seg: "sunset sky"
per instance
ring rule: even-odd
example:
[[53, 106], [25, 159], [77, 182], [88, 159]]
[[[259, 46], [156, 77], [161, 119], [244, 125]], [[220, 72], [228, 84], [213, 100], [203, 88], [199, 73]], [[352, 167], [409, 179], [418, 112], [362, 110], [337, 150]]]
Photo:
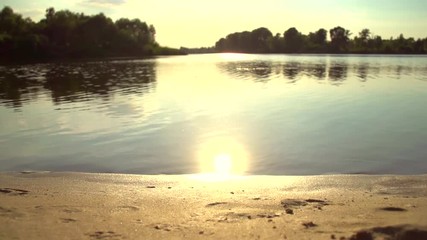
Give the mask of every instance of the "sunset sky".
[[375, 34], [384, 38], [397, 37], [401, 32], [406, 37], [427, 38], [427, 0], [327, 0], [267, 0], [261, 1], [239, 0], [97, 0], [0, 0], [0, 6], [10, 6], [18, 13], [37, 21], [43, 18], [46, 8], [53, 7], [57, 10], [67, 9], [76, 12], [82, 12], [89, 15], [101, 12], [115, 20], [121, 17], [132, 18], [137, 18], [154, 25], [157, 31], [156, 39], [162, 45], [173, 47], [193, 47], [212, 46], [220, 38], [230, 33], [254, 29], [260, 27], [267, 27], [274, 33], [282, 33], [290, 27], [295, 27], [301, 32], [305, 34], [324, 28], [328, 30], [338, 25], [350, 30], [353, 38], [362, 28], [368, 28]]

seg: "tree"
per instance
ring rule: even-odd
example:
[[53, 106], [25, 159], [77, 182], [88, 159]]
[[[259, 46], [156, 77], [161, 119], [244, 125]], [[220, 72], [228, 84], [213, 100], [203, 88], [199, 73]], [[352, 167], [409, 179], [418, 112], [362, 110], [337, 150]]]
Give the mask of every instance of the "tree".
[[344, 52], [348, 50], [349, 36], [351, 35], [350, 31], [343, 28], [343, 27], [338, 26], [329, 30], [331, 42], [331, 48], [332, 52]]
[[155, 44], [155, 40], [154, 36], [155, 32], [154, 26], [150, 26], [145, 22], [140, 21], [139, 19], [135, 19], [131, 20], [125, 18], [121, 18], [115, 22], [115, 25], [119, 31], [118, 38], [119, 43], [121, 43], [121, 48], [126, 49], [126, 51], [136, 51], [140, 53], [147, 53], [152, 51], [153, 44]]
[[383, 41], [381, 37], [379, 36], [372, 36], [368, 41], [368, 46], [369, 50], [375, 52], [375, 53], [380, 52], [382, 45]]
[[309, 38], [310, 42], [311, 42], [318, 45], [322, 45], [326, 44], [327, 36], [327, 31], [324, 29], [322, 28], [320, 29], [314, 33], [309, 33]]
[[363, 28], [361, 32], [359, 32], [359, 40], [360, 38], [362, 42], [367, 43], [367, 42], [370, 38], [371, 37], [371, 33], [369, 29], [365, 28], [364, 30]]
[[181, 53], [176, 49], [168, 49], [160, 47], [155, 41], [155, 35], [156, 31], [153, 25], [149, 25], [141, 20], [137, 19], [130, 20], [125, 18], [120, 19], [114, 23], [112, 20], [101, 13], [93, 16], [86, 16], [81, 13], [76, 13], [66, 10], [56, 11], [53, 7], [46, 9], [45, 18], [36, 23], [28, 18], [23, 19], [21, 15], [15, 14], [11, 7], [4, 7], [0, 13], [0, 59], [17, 58], [33, 58], [48, 57], [52, 58], [59, 57], [63, 58], [74, 57], [131, 56], [151, 55], [155, 52], [160, 53]]
[[369, 29], [365, 28], [366, 29], [362, 29], [354, 39], [354, 44], [353, 42], [354, 47], [353, 47], [356, 52], [359, 52], [364, 53], [370, 51], [370, 48], [373, 48], [374, 42], [371, 35], [372, 35]]
[[46, 9], [45, 14], [46, 21], [48, 21], [48, 22], [53, 20], [55, 16], [55, 9], [53, 7], [49, 7], [51, 8]]
[[148, 30], [149, 32], [150, 42], [155, 42], [155, 37], [156, 31], [154, 26], [153, 25], [149, 25], [149, 29]]
[[114, 45], [113, 40], [116, 35], [116, 29], [112, 20], [101, 13], [90, 17], [86, 17], [82, 16], [78, 21], [77, 25], [73, 31], [73, 35], [69, 38], [72, 46], [72, 50], [71, 54], [76, 57], [84, 55], [91, 56], [102, 56], [111, 52], [111, 49]]
[[23, 19], [21, 15], [19, 14], [14, 13], [13, 9], [9, 7], [5, 6], [0, 13], [0, 34], [19, 35], [25, 34], [29, 32], [31, 30], [30, 28], [32, 23], [31, 19], [27, 18], [28, 19]]
[[270, 39], [269, 44], [269, 48], [271, 52], [275, 53], [279, 53], [284, 52], [283, 45], [283, 38], [282, 38], [280, 33], [276, 33], [276, 35], [272, 38]]
[[313, 33], [311, 32], [309, 33], [308, 38], [308, 48], [310, 51], [317, 52], [324, 52], [326, 51], [327, 39], [327, 31], [324, 29], [322, 28], [317, 31]]
[[215, 47], [217, 51], [224, 52], [237, 52], [260, 53], [267, 53], [271, 51], [272, 33], [266, 28], [259, 28], [250, 32], [248, 31], [241, 32], [237, 32], [230, 34], [216, 42]]
[[13, 33], [12, 32], [16, 24], [16, 20], [17, 16], [14, 14], [13, 10], [9, 7], [4, 7], [0, 13], [0, 33], [7, 34]]
[[262, 27], [257, 29], [256, 29], [251, 32], [252, 46], [253, 52], [260, 53], [266, 53], [270, 51], [269, 47], [268, 46], [268, 42], [273, 36], [270, 30], [266, 28]]
[[304, 43], [302, 35], [296, 28], [292, 27], [293, 28], [290, 28], [284, 32], [284, 46], [285, 52], [292, 53], [296, 53], [301, 51]]
[[220, 52], [222, 52], [226, 51], [226, 40], [225, 38], [221, 38], [221, 39], [217, 41], [215, 45], [215, 49]]

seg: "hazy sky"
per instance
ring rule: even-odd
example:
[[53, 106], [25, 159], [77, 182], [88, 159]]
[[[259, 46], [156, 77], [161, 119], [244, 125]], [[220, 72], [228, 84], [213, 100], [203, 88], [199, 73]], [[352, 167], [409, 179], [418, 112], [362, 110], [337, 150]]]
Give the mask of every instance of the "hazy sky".
[[52, 0], [0, 0], [0, 6], [10, 6], [17, 12], [29, 17], [38, 22], [44, 15], [45, 9], [52, 6], [57, 10], [66, 9], [87, 14], [94, 14], [102, 12], [114, 20], [121, 17], [132, 18], [139, 18], [149, 24], [153, 24], [157, 31], [156, 39], [162, 45], [173, 47], [178, 47], [182, 46], [191, 47], [212, 46], [219, 39], [233, 32], [252, 30], [259, 27], [267, 27], [274, 33], [282, 33], [290, 27], [295, 27], [305, 34], [324, 28], [328, 30], [338, 25], [350, 30], [354, 36], [363, 28], [369, 28], [372, 32], [385, 38], [395, 37], [402, 33], [407, 37], [423, 38], [427, 37], [427, 0], [265, 0], [261, 1], [243, 0]]

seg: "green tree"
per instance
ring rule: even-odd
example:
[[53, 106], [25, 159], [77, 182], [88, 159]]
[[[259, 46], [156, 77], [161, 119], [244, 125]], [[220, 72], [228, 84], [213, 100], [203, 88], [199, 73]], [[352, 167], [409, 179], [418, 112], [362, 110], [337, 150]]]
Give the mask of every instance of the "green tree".
[[357, 34], [359, 35], [355, 37], [353, 45], [354, 45], [354, 51], [364, 53], [370, 51], [369, 49], [373, 47], [373, 42], [370, 40], [372, 39], [370, 30], [366, 28], [365, 29], [361, 29], [363, 30]]
[[349, 38], [351, 34], [349, 30], [347, 30], [342, 27], [338, 26], [329, 30], [331, 42], [331, 51], [334, 52], [346, 52], [348, 49]]
[[363, 42], [367, 43], [366, 42], [371, 38], [371, 33], [369, 29], [365, 28], [364, 30], [363, 28], [361, 32], [359, 32], [359, 37], [362, 41]]
[[256, 29], [251, 32], [252, 43], [251, 45], [253, 52], [258, 53], [267, 53], [270, 51], [268, 43], [273, 36], [270, 30], [266, 28], [262, 27]]
[[73, 36], [71, 37], [73, 56], [80, 56], [84, 55], [91, 56], [103, 56], [111, 54], [112, 50], [114, 46], [113, 40], [116, 34], [116, 29], [112, 20], [101, 13], [90, 17], [85, 17], [83, 16], [79, 19], [78, 24], [73, 32]]
[[138, 19], [131, 19], [123, 18], [114, 22], [102, 13], [90, 16], [86, 16], [82, 13], [76, 13], [66, 10], [57, 11], [52, 7], [46, 9], [45, 17], [37, 23], [28, 18], [23, 19], [21, 15], [15, 14], [11, 7], [4, 7], [0, 13], [0, 59], [3, 60], [13, 57], [21, 59], [47, 57], [53, 58], [86, 57], [129, 56], [142, 56], [156, 54], [183, 54], [178, 49], [166, 48], [160, 46], [155, 40], [156, 31], [154, 26], [146, 23]]
[[283, 38], [282, 38], [280, 33], [277, 33], [274, 37], [270, 39], [269, 43], [269, 47], [271, 51], [271, 52], [276, 53], [280, 53], [284, 52], [283, 43]]
[[119, 32], [118, 39], [122, 49], [123, 47], [127, 51], [136, 51], [142, 53], [146, 53], [155, 42], [155, 30], [153, 26], [148, 26], [147, 23], [143, 22], [138, 19], [128, 20], [130, 19], [122, 18], [114, 22]]
[[215, 49], [220, 52], [225, 52], [226, 50], [226, 39], [224, 38], [222, 38], [218, 40], [215, 44]]
[[376, 53], [380, 52], [383, 44], [383, 41], [381, 37], [379, 36], [373, 36], [372, 38], [368, 40], [369, 49], [374, 52]]
[[250, 32], [248, 31], [241, 32], [237, 32], [230, 34], [216, 42], [215, 47], [217, 51], [224, 52], [237, 52], [260, 53], [266, 53], [270, 52], [271, 48], [272, 34], [267, 28], [259, 28]]
[[326, 30], [322, 28], [314, 32], [310, 32], [308, 36], [308, 44], [307, 49], [311, 52], [324, 52], [326, 51], [327, 41], [327, 30]]
[[297, 53], [302, 51], [304, 44], [303, 36], [296, 28], [292, 27], [293, 28], [290, 28], [284, 32], [284, 48], [285, 52], [290, 53]]

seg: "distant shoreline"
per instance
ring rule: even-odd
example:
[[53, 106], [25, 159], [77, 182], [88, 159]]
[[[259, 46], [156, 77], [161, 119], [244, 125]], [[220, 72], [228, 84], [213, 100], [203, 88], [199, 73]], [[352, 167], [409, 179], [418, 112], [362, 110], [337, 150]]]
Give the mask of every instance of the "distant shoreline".
[[422, 57], [427, 56], [427, 54], [421, 54], [387, 53], [253, 53], [231, 52], [215, 52], [211, 53], [197, 53], [167, 54], [156, 55], [142, 56], [135, 56], [113, 57], [90, 57], [68, 58], [52, 58], [30, 59], [3, 60], [0, 60], [0, 66], [5, 66], [25, 64], [33, 64], [56, 63], [64, 63], [87, 62], [110, 61], [125, 61], [140, 60], [155, 59], [159, 57], [186, 56], [192, 55], [213, 54], [236, 54], [259, 55], [271, 55], [308, 56], [349, 56], [388, 56], [386, 57], [395, 56], [397, 57], [402, 56], [407, 56]]
[[0, 60], [0, 65], [6, 66], [11, 65], [28, 64], [32, 64], [55, 63], [63, 63], [86, 62], [108, 61], [133, 60], [137, 60], [154, 59], [158, 57], [173, 56], [185, 56], [190, 54], [181, 53], [183, 54], [162, 54], [156, 55], [138, 56], [106, 57], [89, 57], [67, 58], [51, 58], [29, 59], [20, 59], [8, 60], [4, 59]]

